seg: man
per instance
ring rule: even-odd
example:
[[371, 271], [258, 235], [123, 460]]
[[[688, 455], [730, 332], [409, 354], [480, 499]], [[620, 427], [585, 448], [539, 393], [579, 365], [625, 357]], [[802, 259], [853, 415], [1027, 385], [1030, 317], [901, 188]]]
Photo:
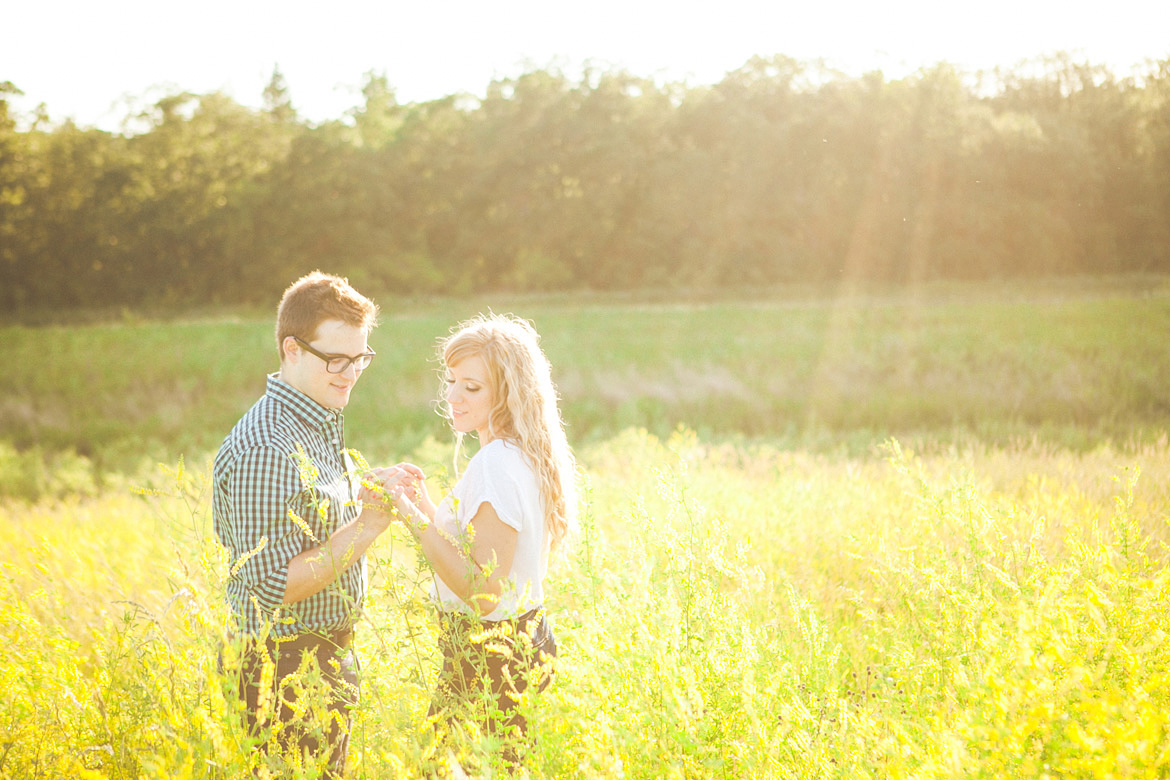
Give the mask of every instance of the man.
[[[375, 355], [366, 340], [377, 319], [378, 308], [341, 278], [315, 271], [292, 284], [284, 293], [277, 314], [276, 341], [280, 357], [280, 372], [268, 376], [266, 393], [236, 425], [220, 447], [213, 468], [213, 514], [215, 533], [229, 552], [227, 600], [244, 646], [238, 687], [252, 734], [261, 734], [266, 726], [273, 727], [266, 751], [276, 742], [284, 749], [329, 756], [328, 772], [339, 777], [345, 769], [351, 707], [357, 702], [357, 661], [352, 646], [352, 629], [361, 611], [367, 587], [365, 551], [391, 522], [385, 512], [361, 512], [353, 468], [347, 453], [342, 412], [359, 377]], [[307, 700], [294, 707], [295, 692], [281, 681], [301, 668], [314, 659], [332, 692], [328, 713], [314, 712]]]

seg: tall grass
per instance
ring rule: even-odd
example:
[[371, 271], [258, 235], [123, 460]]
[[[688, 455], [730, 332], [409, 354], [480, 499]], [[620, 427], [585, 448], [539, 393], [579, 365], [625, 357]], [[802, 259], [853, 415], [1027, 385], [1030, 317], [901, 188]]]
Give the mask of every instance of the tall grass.
[[[390, 310], [371, 342], [379, 354], [347, 411], [350, 444], [376, 463], [409, 456], [441, 476], [450, 460], [449, 437], [428, 403], [435, 395], [433, 341], [458, 320], [492, 305], [533, 318], [544, 336], [587, 483], [583, 534], [548, 586], [560, 652], [556, 682], [530, 709], [538, 740], [528, 766], [534, 777], [725, 778], [1163, 777], [1170, 773], [1167, 543], [1170, 539], [1170, 362], [1163, 358], [1170, 294], [1160, 278], [1021, 290], [962, 285], [868, 296], [830, 296], [798, 289], [736, 301], [588, 300], [446, 301]], [[223, 554], [211, 538], [206, 481], [210, 454], [277, 365], [268, 321], [140, 322], [1, 330], [8, 370], [0, 377], [0, 778], [192, 778], [270, 775], [240, 727], [236, 701], [216, 670], [224, 637]], [[426, 571], [407, 536], [394, 531], [375, 547], [373, 589], [357, 640], [366, 671], [350, 749], [354, 778], [412, 777], [428, 762], [451, 763], [422, 724], [438, 663]], [[490, 766], [491, 742], [471, 734], [452, 749], [464, 766]]]
[[[1125, 451], [1106, 446], [1079, 453], [1039, 444], [910, 452], [896, 442], [864, 455], [810, 453], [757, 445], [710, 444], [685, 429], [665, 440], [633, 429], [581, 451], [589, 486], [584, 533], [548, 587], [561, 652], [556, 681], [535, 706], [532, 775], [552, 777], [1160, 777], [1167, 773], [1170, 739], [1166, 729], [1169, 594], [1165, 560], [1170, 452], [1166, 439]], [[192, 468], [166, 473], [146, 496], [115, 489], [92, 497], [0, 505], [0, 547], [5, 548], [0, 655], [0, 777], [240, 777], [257, 762], [214, 670], [224, 614], [219, 592], [223, 562], [209, 538], [204, 473]], [[397, 534], [378, 542], [372, 603], [358, 634], [365, 672], [352, 749], [354, 778], [415, 776], [432, 747], [422, 719], [436, 671], [433, 622], [424, 594], [425, 577], [406, 536]], [[461, 749], [473, 756], [487, 747], [473, 739]]]

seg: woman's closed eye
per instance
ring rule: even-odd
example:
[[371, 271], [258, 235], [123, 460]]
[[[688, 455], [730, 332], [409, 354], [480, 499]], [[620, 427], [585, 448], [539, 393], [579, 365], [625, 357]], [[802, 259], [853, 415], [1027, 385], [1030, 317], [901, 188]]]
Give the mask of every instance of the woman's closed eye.
[[[464, 392], [473, 393], [480, 391], [483, 387], [481, 385], [474, 383], [464, 383], [461, 388]], [[458, 381], [452, 378], [445, 378], [445, 383], [450, 390], [458, 384]]]

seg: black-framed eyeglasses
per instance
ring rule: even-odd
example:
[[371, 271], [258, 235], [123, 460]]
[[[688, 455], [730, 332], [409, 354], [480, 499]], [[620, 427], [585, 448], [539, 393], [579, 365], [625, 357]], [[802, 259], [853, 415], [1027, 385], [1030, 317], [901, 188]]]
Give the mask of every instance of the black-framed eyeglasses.
[[340, 374], [345, 372], [351, 364], [355, 365], [358, 371], [362, 371], [369, 366], [376, 354], [372, 349], [362, 354], [355, 356], [322, 353], [298, 337], [294, 336], [294, 340], [305, 350], [321, 359], [325, 362], [327, 372], [334, 374]]

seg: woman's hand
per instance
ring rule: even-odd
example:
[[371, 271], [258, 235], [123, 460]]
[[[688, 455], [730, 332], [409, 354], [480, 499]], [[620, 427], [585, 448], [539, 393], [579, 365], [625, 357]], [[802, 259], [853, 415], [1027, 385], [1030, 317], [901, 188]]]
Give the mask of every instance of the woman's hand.
[[[409, 519], [413, 512], [420, 512], [425, 519], [434, 520], [435, 507], [428, 494], [425, 473], [418, 467], [409, 463], [401, 463], [393, 467], [382, 470], [381, 483], [388, 498], [399, 511]], [[408, 522], [417, 523], [418, 518]]]

